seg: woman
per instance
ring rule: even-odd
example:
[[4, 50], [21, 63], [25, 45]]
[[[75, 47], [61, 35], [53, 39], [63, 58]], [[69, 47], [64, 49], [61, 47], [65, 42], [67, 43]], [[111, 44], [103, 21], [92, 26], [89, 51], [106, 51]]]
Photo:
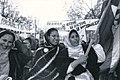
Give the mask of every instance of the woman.
[[34, 52], [37, 50], [35, 50], [37, 45], [36, 44], [35, 39], [30, 37], [28, 37], [24, 40], [23, 41], [23, 45], [24, 43], [31, 52], [29, 55], [32, 56], [34, 56]]
[[68, 79], [69, 80], [98, 80], [98, 74], [99, 68], [97, 63], [97, 59], [98, 59], [96, 54], [95, 53], [94, 49], [92, 47], [90, 50], [88, 56], [85, 56], [85, 52], [86, 52], [88, 46], [84, 43], [81, 42], [79, 35], [76, 30], [72, 29], [74, 30], [71, 30], [68, 36], [69, 37], [66, 37], [65, 41], [65, 45], [68, 49], [69, 56], [71, 59], [71, 63], [69, 67], [68, 68], [67, 73], [68, 75], [66, 76], [66, 80]]
[[15, 36], [14, 33], [8, 30], [3, 30], [5, 31], [1, 31], [0, 34], [0, 80], [3, 80], [8, 77], [10, 69], [9, 56], [8, 58], [9, 51], [13, 48], [15, 40]]
[[[31, 68], [33, 64], [33, 60], [35, 55], [35, 51], [36, 50], [32, 50], [32, 45], [34, 45], [34, 49], [37, 47], [33, 44], [36, 44], [34, 41], [36, 39], [29, 37], [28, 37], [24, 40], [23, 41], [23, 45], [24, 43], [27, 47], [29, 51], [29, 56], [33, 57], [32, 58], [24, 67], [23, 74], [24, 76], [28, 74], [30, 68]], [[33, 42], [34, 42], [35, 43], [33, 43]]]
[[68, 59], [68, 54], [67, 49], [59, 44], [59, 37], [58, 30], [54, 28], [50, 28], [45, 34], [45, 39], [46, 41], [43, 48], [38, 49], [35, 56], [34, 65], [28, 75], [25, 80], [64, 80], [66, 73], [67, 67], [69, 63], [67, 63]]
[[23, 40], [27, 43], [26, 44], [22, 43], [24, 42], [20, 40], [19, 36], [16, 37], [18, 38], [15, 42], [15, 47], [14, 48], [10, 50], [9, 57], [10, 67], [9, 76], [12, 77], [13, 80], [22, 80], [23, 76], [24, 71], [23, 73], [25, 65], [32, 59], [31, 53], [32, 55], [31, 50], [32, 49], [30, 49], [28, 44], [30, 43], [26, 40]]

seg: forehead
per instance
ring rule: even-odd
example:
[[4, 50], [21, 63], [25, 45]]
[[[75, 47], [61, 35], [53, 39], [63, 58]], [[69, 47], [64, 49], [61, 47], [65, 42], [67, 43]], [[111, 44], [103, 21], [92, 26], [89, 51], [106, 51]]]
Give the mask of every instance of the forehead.
[[23, 43], [30, 43], [29, 40], [24, 40]]
[[1, 39], [6, 39], [10, 41], [14, 40], [13, 39], [13, 36], [9, 34], [6, 34], [2, 36]]
[[54, 30], [55, 31], [53, 31], [49, 34], [54, 35], [58, 35], [58, 32]]
[[70, 36], [74, 36], [79, 35], [75, 32], [73, 32], [70, 34]]

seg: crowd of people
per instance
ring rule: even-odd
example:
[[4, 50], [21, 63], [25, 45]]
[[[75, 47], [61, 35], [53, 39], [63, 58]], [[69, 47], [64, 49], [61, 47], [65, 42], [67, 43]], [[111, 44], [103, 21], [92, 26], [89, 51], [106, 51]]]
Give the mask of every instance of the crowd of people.
[[[93, 37], [93, 43], [87, 55], [86, 52], [88, 48], [89, 42], [87, 42], [80, 40], [80, 37], [78, 33], [75, 29], [72, 29], [69, 33], [65, 38], [63, 43], [60, 43], [60, 39], [58, 31], [56, 28], [51, 28], [47, 30], [44, 35], [45, 40], [44, 43], [40, 44], [39, 45], [39, 40], [34, 38], [33, 36], [30, 36], [24, 39], [17, 35], [12, 31], [8, 30], [4, 30], [0, 31], [0, 80], [106, 80], [101, 77], [101, 75], [105, 72], [101, 72], [101, 68], [100, 67], [104, 62], [106, 58], [105, 52], [104, 51], [102, 47], [99, 43], [99, 35]], [[114, 75], [111, 77], [113, 78], [115, 74], [114, 72]], [[115, 80], [119, 80], [119, 76], [118, 75], [118, 79]], [[112, 79], [110, 80], [114, 80], [116, 79]]]

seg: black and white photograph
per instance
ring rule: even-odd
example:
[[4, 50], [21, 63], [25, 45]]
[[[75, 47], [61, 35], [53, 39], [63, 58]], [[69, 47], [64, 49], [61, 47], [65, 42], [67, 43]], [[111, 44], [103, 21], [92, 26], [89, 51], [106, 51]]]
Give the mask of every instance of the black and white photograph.
[[120, 80], [120, 0], [0, 0], [0, 80]]

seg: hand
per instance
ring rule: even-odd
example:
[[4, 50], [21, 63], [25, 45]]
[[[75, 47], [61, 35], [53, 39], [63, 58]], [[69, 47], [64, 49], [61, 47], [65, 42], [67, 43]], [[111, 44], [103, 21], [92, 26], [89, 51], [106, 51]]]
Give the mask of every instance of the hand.
[[70, 73], [66, 75], [65, 80], [68, 80], [70, 76], [71, 78], [72, 74], [71, 75]]
[[79, 62], [79, 64], [83, 64], [87, 62], [87, 59], [88, 57], [84, 55], [81, 55], [79, 59], [77, 59], [77, 62]]
[[71, 65], [74, 69], [78, 64], [83, 64], [87, 62], [87, 56], [83, 55], [81, 55], [79, 59], [76, 60], [71, 63]]

